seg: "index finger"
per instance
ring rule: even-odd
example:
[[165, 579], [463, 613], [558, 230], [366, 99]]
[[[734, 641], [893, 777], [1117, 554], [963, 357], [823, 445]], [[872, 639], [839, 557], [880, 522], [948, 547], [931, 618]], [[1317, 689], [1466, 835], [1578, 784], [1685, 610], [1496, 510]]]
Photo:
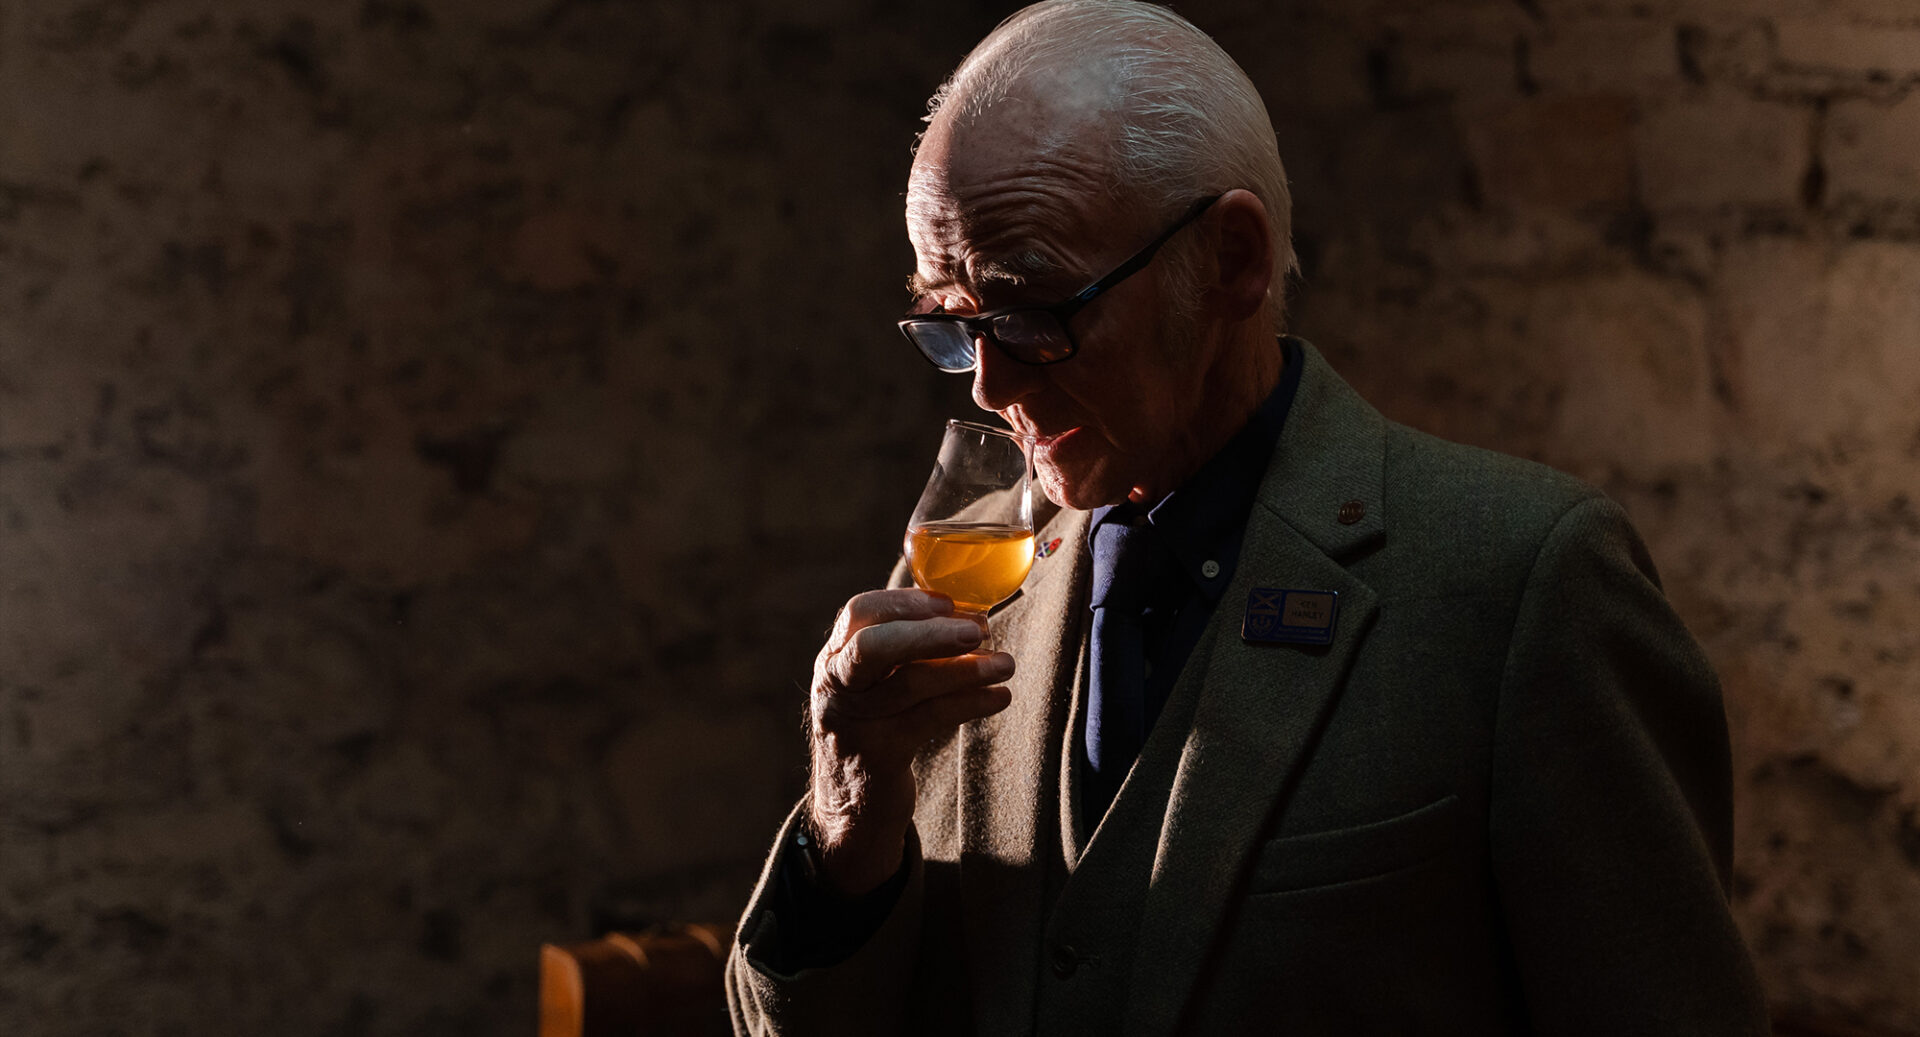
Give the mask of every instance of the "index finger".
[[919, 620], [951, 616], [955, 613], [952, 599], [943, 594], [911, 588], [895, 588], [861, 593], [849, 600], [837, 617], [831, 639], [835, 643], [844, 643], [853, 634], [866, 627], [898, 620]]

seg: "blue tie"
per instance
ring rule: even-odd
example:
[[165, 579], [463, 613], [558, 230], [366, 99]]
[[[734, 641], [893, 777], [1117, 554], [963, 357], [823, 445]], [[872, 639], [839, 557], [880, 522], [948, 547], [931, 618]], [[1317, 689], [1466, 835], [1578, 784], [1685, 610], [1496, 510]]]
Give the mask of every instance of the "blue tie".
[[1086, 747], [1090, 773], [1083, 805], [1089, 829], [1102, 817], [1138, 754], [1145, 738], [1145, 653], [1142, 624], [1154, 563], [1153, 529], [1141, 516], [1133, 523], [1116, 509], [1095, 531], [1093, 547], [1091, 666], [1086, 734]]

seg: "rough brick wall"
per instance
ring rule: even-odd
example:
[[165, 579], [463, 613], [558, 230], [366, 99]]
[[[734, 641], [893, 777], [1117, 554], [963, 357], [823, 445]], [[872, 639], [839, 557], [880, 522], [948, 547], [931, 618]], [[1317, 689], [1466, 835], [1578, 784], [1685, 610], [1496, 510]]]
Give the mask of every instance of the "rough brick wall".
[[[884, 572], [945, 416], [965, 413], [965, 393], [907, 354], [888, 325], [910, 257], [898, 224], [908, 145], [927, 90], [1010, 5], [617, 3], [606, 0], [9, 0], [0, 7], [0, 1029], [12, 1033], [528, 1033], [536, 946], [611, 921], [732, 915], [799, 777], [798, 688], [834, 604]], [[1920, 18], [1911, 0], [1209, 1], [1184, 10], [1223, 39], [1266, 91], [1296, 185], [1305, 271], [1294, 323], [1395, 418], [1577, 471], [1627, 502], [1727, 682], [1740, 798], [1737, 910], [1785, 1013], [1920, 1033], [1920, 346]]]

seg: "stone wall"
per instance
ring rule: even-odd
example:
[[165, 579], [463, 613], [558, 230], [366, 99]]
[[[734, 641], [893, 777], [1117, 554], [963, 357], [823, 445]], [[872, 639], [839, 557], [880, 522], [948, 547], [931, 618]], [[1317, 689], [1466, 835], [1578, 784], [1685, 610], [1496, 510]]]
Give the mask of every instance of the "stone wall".
[[906, 15], [860, 27], [858, 5], [395, 2], [6, 2], [0, 6], [0, 613], [0, 1030], [12, 1033], [530, 1033], [538, 942], [584, 939], [597, 924], [734, 916], [800, 777], [799, 690], [836, 601], [884, 576], [938, 435], [936, 417], [963, 406], [889, 327], [910, 257], [897, 225], [901, 176], [921, 99], [991, 17], [978, 17], [933, 54], [934, 22]]
[[[909, 145], [925, 94], [1010, 5], [567, 0], [10, 0], [0, 7], [0, 1030], [31, 1033], [526, 1034], [533, 1025], [534, 946], [658, 917], [731, 918], [801, 777], [798, 710], [811, 656], [837, 602], [884, 574], [945, 416], [966, 413], [965, 391], [912, 357], [889, 325], [910, 260], [898, 219]], [[1209, 0], [1182, 9], [1224, 41], [1266, 91], [1294, 177], [1305, 271], [1294, 323], [1394, 418], [1577, 471], [1627, 503], [1726, 681], [1740, 796], [1737, 907], [1781, 1015], [1920, 1034], [1920, 232], [1920, 8], [1909, 0], [1347, 0]]]
[[1734, 741], [1737, 797], [1736, 909], [1782, 1021], [1821, 1020], [1920, 1034], [1920, 4], [1910, 0], [1585, 2], [1516, 3], [1320, 4], [1287, 20], [1222, 10], [1205, 21], [1257, 63], [1295, 177], [1306, 271], [1295, 322], [1388, 414], [1435, 433], [1546, 461], [1597, 483], [1628, 506], [1660, 564], [1671, 596], [1723, 675]]

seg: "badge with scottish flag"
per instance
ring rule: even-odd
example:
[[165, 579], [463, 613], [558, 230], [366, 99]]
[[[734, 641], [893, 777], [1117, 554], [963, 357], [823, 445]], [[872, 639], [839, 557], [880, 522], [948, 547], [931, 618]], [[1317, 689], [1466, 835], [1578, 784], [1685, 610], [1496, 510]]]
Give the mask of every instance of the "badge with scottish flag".
[[1247, 643], [1323, 645], [1331, 643], [1337, 616], [1337, 592], [1327, 591], [1266, 588], [1255, 587], [1250, 590], [1243, 621], [1242, 636]]

